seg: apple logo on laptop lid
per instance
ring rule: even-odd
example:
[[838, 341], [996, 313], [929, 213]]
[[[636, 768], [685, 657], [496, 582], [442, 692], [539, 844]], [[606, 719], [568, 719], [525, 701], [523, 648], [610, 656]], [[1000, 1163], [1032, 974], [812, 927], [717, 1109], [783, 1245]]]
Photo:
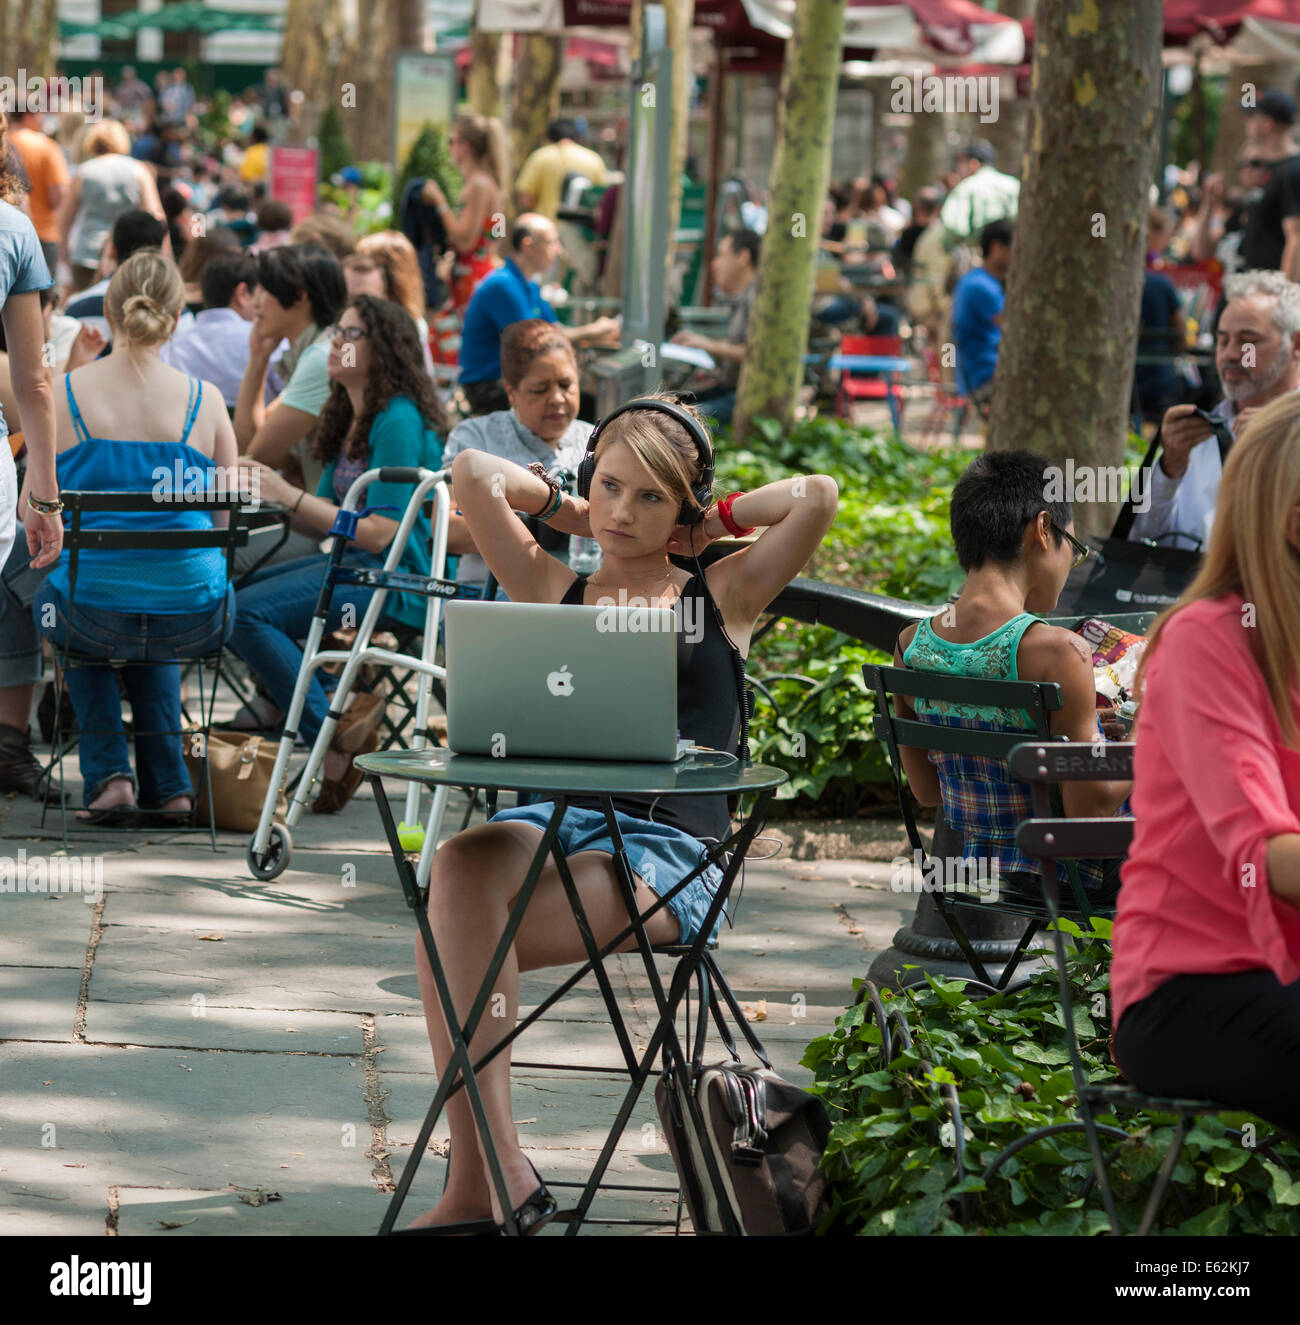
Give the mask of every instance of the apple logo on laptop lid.
[[567, 665], [562, 665], [561, 669], [549, 673], [547, 677], [547, 684], [549, 692], [556, 696], [570, 696], [574, 693], [572, 676]]

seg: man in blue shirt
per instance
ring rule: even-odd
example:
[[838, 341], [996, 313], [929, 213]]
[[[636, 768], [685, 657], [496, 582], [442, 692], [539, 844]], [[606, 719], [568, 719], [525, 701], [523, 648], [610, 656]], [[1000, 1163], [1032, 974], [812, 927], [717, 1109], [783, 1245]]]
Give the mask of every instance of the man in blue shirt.
[[956, 350], [956, 377], [959, 390], [971, 400], [986, 421], [991, 403], [1005, 300], [1005, 282], [1009, 271], [1013, 228], [1010, 220], [1000, 219], [985, 225], [980, 237], [983, 265], [964, 274], [955, 286], [952, 315], [952, 332]]
[[[511, 408], [501, 377], [500, 338], [506, 327], [517, 321], [536, 318], [555, 323], [555, 313], [542, 297], [536, 277], [551, 267], [562, 250], [554, 222], [539, 214], [527, 212], [517, 218], [509, 236], [510, 252], [503, 267], [486, 276], [473, 293], [462, 320], [459, 357], [460, 381], [473, 416]], [[620, 326], [614, 319], [602, 318], [580, 327], [561, 327], [562, 332], [575, 344], [616, 337]]]

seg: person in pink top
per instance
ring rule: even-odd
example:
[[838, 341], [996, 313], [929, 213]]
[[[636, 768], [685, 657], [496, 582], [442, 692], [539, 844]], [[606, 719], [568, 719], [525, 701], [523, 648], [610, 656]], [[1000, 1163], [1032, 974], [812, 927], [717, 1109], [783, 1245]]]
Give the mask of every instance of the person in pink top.
[[1215, 521], [1203, 567], [1180, 601], [1153, 625], [1138, 681], [1142, 700], [1136, 735], [1133, 805], [1137, 831], [1123, 873], [1113, 937], [1112, 988], [1116, 1060], [1131, 1084], [1154, 1094], [1215, 1099], [1300, 1133], [1300, 692], [1296, 670], [1300, 652], [1300, 394], [1293, 393], [1262, 409], [1233, 447], [1224, 470]]

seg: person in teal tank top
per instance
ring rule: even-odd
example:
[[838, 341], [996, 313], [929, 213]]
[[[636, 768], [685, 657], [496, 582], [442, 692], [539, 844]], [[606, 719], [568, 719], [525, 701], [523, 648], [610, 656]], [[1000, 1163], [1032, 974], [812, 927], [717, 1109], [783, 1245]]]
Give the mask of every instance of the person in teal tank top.
[[[86, 551], [80, 553], [75, 584], [71, 581], [68, 552], [37, 592], [31, 608], [38, 628], [53, 644], [106, 663], [68, 668], [65, 682], [77, 718], [84, 805], [79, 817], [104, 823], [134, 820], [141, 809], [166, 819], [190, 815], [193, 790], [183, 757], [179, 667], [175, 660], [211, 653], [230, 631], [235, 595], [227, 588], [224, 555], [218, 550]], [[184, 496], [207, 487], [231, 492], [237, 479], [235, 436], [218, 390], [163, 363], [157, 352], [172, 334], [185, 303], [184, 285], [174, 262], [156, 249], [142, 249], [118, 267], [105, 294], [104, 309], [113, 332], [112, 353], [70, 373], [55, 393], [59, 482], [63, 490], [148, 492], [158, 498], [157, 510], [139, 513], [103, 513], [85, 518], [84, 528], [211, 529], [215, 517], [185, 505]], [[109, 662], [171, 664], [122, 667], [122, 675], [132, 711], [137, 770], [131, 769], [117, 679]]]
[[[320, 540], [327, 536], [351, 484], [367, 469], [393, 467], [441, 468], [447, 426], [445, 414], [424, 367], [415, 323], [401, 305], [369, 295], [358, 295], [340, 315], [329, 354], [330, 395], [321, 413], [316, 445], [325, 467], [315, 496], [306, 496], [273, 470], [251, 459], [241, 462], [250, 483], [256, 481], [265, 499], [290, 505], [292, 528]], [[230, 647], [260, 679], [281, 713], [288, 711], [303, 657], [299, 643], [308, 633], [328, 559], [323, 553], [272, 565], [250, 576], [239, 589], [237, 620]], [[365, 507], [381, 509], [359, 521], [355, 542], [344, 558], [344, 565], [380, 568], [414, 490], [414, 485], [375, 482], [363, 494]], [[312, 811], [333, 812], [345, 805], [362, 776], [350, 765], [365, 732], [341, 730], [326, 758], [324, 784]], [[342, 585], [333, 594], [326, 632], [359, 624], [375, 590], [359, 585]], [[403, 551], [400, 569], [425, 576], [431, 573], [429, 520], [421, 512]], [[329, 707], [318, 671], [313, 676], [298, 729], [304, 740], [315, 742]], [[395, 593], [384, 602], [386, 619], [422, 629], [427, 600], [419, 595]]]
[[[988, 452], [975, 459], [954, 488], [949, 519], [957, 556], [968, 577], [957, 599], [937, 616], [902, 631], [895, 652], [895, 664], [925, 671], [990, 679], [1055, 682], [1062, 689], [1063, 709], [1049, 716], [1052, 733], [1076, 741], [1095, 742], [1103, 733], [1097, 716], [1091, 651], [1079, 635], [1044, 622], [1040, 615], [1054, 609], [1069, 572], [1089, 551], [1074, 538], [1071, 503], [1047, 500], [1049, 461], [1029, 451]], [[1015, 848], [1015, 827], [1032, 813], [1030, 788], [1009, 778], [1004, 761], [901, 746], [900, 753], [912, 792], [923, 805], [942, 804], [946, 822], [963, 837], [965, 857], [995, 862], [1002, 890], [1038, 899], [1037, 864]], [[1028, 711], [894, 697], [897, 716], [951, 726], [1032, 733], [1036, 728]], [[1064, 811], [1071, 817], [1110, 816], [1122, 811], [1131, 783], [1063, 783]], [[1118, 888], [1118, 862], [1080, 862], [1080, 883], [1098, 902], [1110, 902]]]

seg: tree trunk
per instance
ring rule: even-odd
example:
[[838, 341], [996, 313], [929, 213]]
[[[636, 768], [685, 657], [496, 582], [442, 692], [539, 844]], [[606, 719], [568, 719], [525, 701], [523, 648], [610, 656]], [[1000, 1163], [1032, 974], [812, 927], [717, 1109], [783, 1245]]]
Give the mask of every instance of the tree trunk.
[[31, 36], [32, 25], [31, 18], [31, 0], [19, 0], [14, 28], [15, 36], [15, 58], [14, 77], [18, 69], [25, 69], [31, 74], [39, 72], [32, 63], [33, 47]]
[[511, 129], [511, 159], [518, 171], [532, 152], [545, 143], [547, 126], [559, 113], [561, 76], [565, 37], [561, 35], [534, 32], [525, 35], [512, 89]]
[[[1030, 101], [1025, 97], [1000, 98], [997, 119], [987, 124], [976, 124], [973, 135], [986, 137], [997, 151], [997, 169], [1020, 178], [1024, 169], [1023, 161], [1030, 116]], [[1014, 19], [1033, 18], [1036, 0], [1000, 0], [998, 12]]]
[[672, 280], [676, 259], [676, 233], [680, 224], [684, 172], [689, 140], [691, 96], [694, 82], [691, 59], [691, 37], [694, 15], [694, 0], [665, 0], [667, 40], [673, 58], [671, 137], [669, 152], [669, 185], [667, 227], [666, 288], [673, 298]]
[[[23, 41], [22, 58], [18, 65], [4, 71], [13, 75], [19, 67], [26, 69], [29, 75], [52, 76], [56, 65], [54, 52], [57, 17], [55, 0], [35, 0], [25, 19], [20, 15], [20, 31]], [[8, 49], [7, 44], [0, 40], [0, 52]]]
[[[1156, 150], [1161, 80], [1160, 58], [1162, 21], [1160, 0], [1090, 0], [1079, 14], [1070, 6], [1043, 6], [1038, 18], [1033, 74], [1032, 122], [1018, 216], [988, 440], [991, 449], [1029, 448], [1063, 465], [1112, 466], [1121, 463], [1127, 428], [1145, 250], [1148, 193]], [[1085, 533], [1109, 528], [1116, 504], [1087, 498], [1106, 494], [1096, 473], [1087, 493], [1076, 485], [1075, 521]]]
[[1292, 94], [1296, 81], [1296, 68], [1288, 62], [1236, 66], [1228, 73], [1213, 156], [1214, 170], [1224, 175], [1226, 186], [1230, 187], [1238, 181], [1238, 158], [1246, 138], [1246, 115], [1242, 112], [1243, 98], [1248, 91], [1252, 93], [1251, 102], [1257, 102], [1260, 93], [1270, 88], [1280, 88]]
[[768, 416], [789, 424], [802, 378], [822, 211], [829, 178], [834, 116], [846, 0], [806, 0], [795, 8], [792, 33], [786, 49], [780, 96], [784, 112], [771, 175], [769, 218], [761, 255], [756, 298], [750, 324], [747, 355], [739, 379], [734, 431], [737, 445], [744, 445], [755, 419]]
[[505, 61], [508, 57], [512, 43], [510, 34], [481, 31], [476, 25], [471, 34], [471, 59], [467, 81], [467, 97], [472, 111], [479, 115], [500, 120], [503, 114], [502, 89], [506, 78]]
[[337, 18], [332, 0], [288, 0], [283, 42], [282, 68], [288, 89], [302, 91], [308, 104], [318, 107], [337, 96], [337, 90], [332, 85], [330, 43], [337, 33]]
[[393, 149], [393, 61], [401, 16], [402, 0], [372, 0], [371, 4], [358, 6], [356, 27], [349, 25], [343, 37], [335, 82], [347, 140], [357, 161], [388, 159]]
[[396, 49], [403, 51], [417, 51], [430, 52], [433, 48], [432, 34], [425, 21], [423, 0], [397, 0], [396, 27]]
[[947, 155], [947, 115], [942, 111], [925, 111], [914, 107], [907, 135], [906, 154], [898, 190], [900, 196], [914, 203], [919, 190], [935, 183], [945, 166]]

